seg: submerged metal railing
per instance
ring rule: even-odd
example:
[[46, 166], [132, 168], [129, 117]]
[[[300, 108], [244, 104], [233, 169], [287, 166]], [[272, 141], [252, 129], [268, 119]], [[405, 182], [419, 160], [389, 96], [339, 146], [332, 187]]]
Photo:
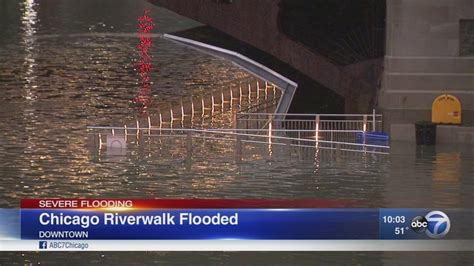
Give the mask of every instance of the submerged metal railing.
[[[388, 154], [389, 149], [389, 145], [377, 145], [364, 142], [360, 143], [347, 141], [327, 140], [317, 137], [319, 134], [330, 133], [340, 133], [355, 134], [362, 131], [356, 130], [320, 130], [318, 131], [305, 129], [301, 130], [297, 129], [281, 129], [273, 128], [273, 121], [269, 120], [266, 128], [241, 128], [219, 129], [168, 128], [144, 127], [110, 127], [98, 126], [88, 127], [88, 129], [96, 132], [98, 136], [98, 144], [100, 149], [105, 145], [107, 149], [122, 149], [126, 147], [126, 143], [129, 138], [154, 137], [186, 137], [191, 144], [193, 138], [198, 138], [216, 140], [234, 141], [236, 145], [235, 150], [236, 154], [242, 154], [242, 143], [248, 143], [263, 144], [267, 145], [269, 150], [274, 146], [300, 147], [311, 148], [318, 150], [326, 150], [345, 151], [376, 154]], [[118, 146], [114, 146], [113, 141], [115, 141]], [[303, 133], [307, 135], [302, 136]]]
[[319, 141], [344, 142], [355, 143], [368, 132], [373, 131], [381, 131], [382, 127], [382, 115], [374, 113], [370, 114], [289, 114], [267, 113], [239, 113], [235, 115], [234, 121], [236, 129], [243, 129], [247, 132], [266, 132], [271, 128], [272, 133], [277, 135], [300, 139], [316, 139]]
[[276, 72], [261, 64], [239, 53], [190, 39], [168, 34], [163, 34], [163, 38], [209, 54], [215, 56], [232, 61], [232, 62], [256, 76], [275, 85], [281, 92], [281, 96], [278, 104], [275, 110], [280, 113], [284, 113], [288, 112], [290, 106], [298, 84]]
[[162, 128], [171, 127], [176, 127], [180, 128], [187, 127], [193, 128], [197, 125], [196, 121], [204, 122], [205, 119], [212, 118], [216, 115], [224, 113], [247, 112], [269, 112], [274, 110], [279, 101], [280, 96], [280, 91], [276, 89], [275, 85], [257, 79], [252, 82], [248, 80], [237, 84], [232, 84], [227, 87], [197, 95], [180, 99], [176, 104], [167, 103], [165, 104], [161, 103], [156, 107], [157, 113], [144, 119], [137, 119], [133, 125], [149, 124], [153, 121], [154, 126]]

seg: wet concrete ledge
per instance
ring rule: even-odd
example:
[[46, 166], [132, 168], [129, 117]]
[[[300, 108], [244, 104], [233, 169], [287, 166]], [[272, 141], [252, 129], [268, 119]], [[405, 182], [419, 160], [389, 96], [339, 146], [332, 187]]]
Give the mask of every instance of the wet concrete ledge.
[[[470, 127], [451, 125], [438, 125], [436, 131], [436, 144], [439, 145], [461, 144], [466, 145], [474, 145], [474, 127]], [[402, 141], [406, 142], [415, 143], [416, 141], [415, 124], [392, 124], [390, 128], [391, 138], [392, 141]]]

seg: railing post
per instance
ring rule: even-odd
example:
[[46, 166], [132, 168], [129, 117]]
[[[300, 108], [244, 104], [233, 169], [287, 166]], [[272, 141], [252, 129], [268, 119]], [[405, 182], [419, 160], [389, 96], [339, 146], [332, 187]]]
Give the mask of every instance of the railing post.
[[250, 104], [251, 94], [251, 85], [252, 84], [248, 83], [248, 96], [249, 102]]
[[148, 117], [148, 134], [151, 135], [151, 130], [152, 126], [151, 123], [151, 119], [149, 115]]
[[181, 121], [184, 121], [185, 114], [183, 102], [181, 99], [180, 103], [181, 107], [180, 105], [181, 109]]
[[191, 120], [195, 119], [194, 118], [195, 113], [194, 104], [193, 98], [191, 95]]
[[364, 119], [363, 132], [363, 137], [364, 151], [365, 149], [366, 139], [367, 123], [367, 115], [364, 115]]
[[201, 96], [201, 102], [202, 116], [203, 118], [205, 115], [205, 105], [204, 98], [205, 97]]
[[221, 89], [221, 111], [224, 112], [225, 106], [225, 99], [223, 89]]
[[259, 90], [259, 82], [257, 79], [256, 85], [257, 89], [257, 90], [256, 94], [257, 92], [256, 98], [257, 96], [257, 102], [259, 99], [259, 95], [260, 97], [259, 93], [260, 95]]
[[269, 115], [269, 124], [268, 129], [269, 145], [273, 144], [272, 143], [272, 128], [273, 124], [272, 126], [273, 120], [272, 115]]
[[373, 111], [373, 117], [372, 121], [373, 119], [372, 131], [375, 132], [376, 130], [376, 112], [374, 108]]
[[363, 129], [364, 135], [367, 130], [367, 115], [364, 115], [363, 118]]
[[319, 133], [320, 115], [316, 115], [315, 124], [315, 138], [317, 142], [319, 139]]
[[[159, 118], [159, 123], [160, 121], [159, 126], [160, 131], [162, 128], [163, 121], [161, 112], [160, 111]], [[160, 133], [161, 135], [161, 132]]]
[[140, 121], [136, 120], [136, 125], [137, 131], [136, 129], [137, 140], [139, 137], [140, 131], [140, 127], [139, 122]]
[[242, 104], [242, 87], [240, 81], [239, 83], [239, 106], [243, 105]]

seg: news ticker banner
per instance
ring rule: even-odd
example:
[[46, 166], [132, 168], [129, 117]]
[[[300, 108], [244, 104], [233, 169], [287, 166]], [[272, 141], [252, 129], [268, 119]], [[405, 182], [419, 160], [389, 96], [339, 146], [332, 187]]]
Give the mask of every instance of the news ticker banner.
[[21, 202], [21, 209], [0, 209], [0, 250], [10, 250], [16, 247], [20, 250], [111, 250], [168, 250], [172, 247], [178, 248], [172, 250], [250, 250], [266, 250], [270, 247], [278, 245], [285, 250], [332, 250], [336, 247], [345, 248], [340, 250], [403, 250], [409, 247], [413, 250], [465, 250], [473, 247], [473, 221], [474, 213], [472, 209], [399, 209], [339, 208], [337, 202], [316, 200], [226, 200], [204, 199], [157, 199], [149, 200], [127, 199], [26, 199]]

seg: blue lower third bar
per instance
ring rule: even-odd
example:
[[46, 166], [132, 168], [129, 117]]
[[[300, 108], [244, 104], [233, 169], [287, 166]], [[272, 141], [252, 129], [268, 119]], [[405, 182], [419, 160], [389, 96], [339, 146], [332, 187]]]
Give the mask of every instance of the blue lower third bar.
[[111, 211], [51, 209], [22, 209], [21, 214], [21, 239], [28, 239], [144, 239], [167, 240], [199, 240], [235, 239], [241, 240], [262, 239], [274, 240], [345, 239], [379, 239], [379, 209], [217, 209], [195, 210], [149, 210]]

